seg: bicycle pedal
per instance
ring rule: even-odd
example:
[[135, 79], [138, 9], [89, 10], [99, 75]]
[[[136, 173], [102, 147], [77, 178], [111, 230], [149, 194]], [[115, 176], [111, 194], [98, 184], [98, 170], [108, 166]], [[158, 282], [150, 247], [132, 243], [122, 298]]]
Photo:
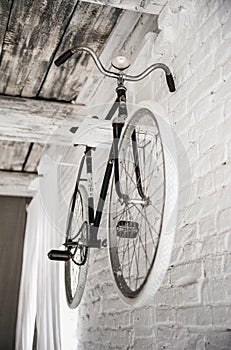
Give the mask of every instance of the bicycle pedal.
[[67, 250], [52, 250], [48, 253], [48, 257], [50, 260], [63, 261], [68, 261], [71, 257], [71, 252]]
[[139, 225], [137, 222], [121, 220], [121, 221], [118, 222], [116, 227], [117, 235], [118, 237], [127, 238], [136, 238], [139, 232]]

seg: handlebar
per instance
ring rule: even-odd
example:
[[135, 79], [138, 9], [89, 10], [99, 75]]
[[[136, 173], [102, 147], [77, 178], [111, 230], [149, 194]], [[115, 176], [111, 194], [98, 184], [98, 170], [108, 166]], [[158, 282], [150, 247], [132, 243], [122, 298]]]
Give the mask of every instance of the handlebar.
[[94, 52], [90, 48], [84, 47], [73, 47], [65, 52], [57, 59], [54, 62], [56, 66], [59, 66], [66, 62], [72, 55], [78, 53], [77, 59], [79, 59], [84, 51], [91, 55], [96, 65], [100, 72], [106, 76], [113, 78], [120, 79], [122, 78], [125, 81], [138, 81], [143, 79], [153, 71], [160, 68], [160, 69], [164, 70], [166, 77], [166, 81], [170, 92], [174, 92], [176, 90], [174, 80], [170, 70], [167, 65], [166, 65], [162, 63], [157, 63], [150, 66], [145, 70], [141, 73], [137, 75], [129, 75], [119, 72], [120, 73], [114, 72], [112, 72], [108, 70], [104, 67], [99, 59]]

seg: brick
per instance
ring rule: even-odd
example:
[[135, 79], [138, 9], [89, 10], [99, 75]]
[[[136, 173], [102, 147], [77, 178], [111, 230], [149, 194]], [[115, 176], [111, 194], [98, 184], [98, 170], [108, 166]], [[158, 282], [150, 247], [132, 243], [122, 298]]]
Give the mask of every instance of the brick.
[[[190, 81], [186, 81], [186, 82], [179, 86], [177, 86], [177, 90], [175, 94], [171, 96], [171, 98], [169, 102], [169, 107], [171, 110], [175, 110], [181, 103], [185, 103], [185, 97], [191, 95], [191, 92], [195, 91], [195, 90], [197, 86], [197, 80], [195, 75], [194, 75], [190, 77]], [[188, 106], [188, 102], [186, 100], [186, 106]], [[181, 117], [182, 119], [182, 114]]]
[[[231, 100], [229, 99], [227, 99], [227, 101], [225, 103], [224, 115], [224, 119], [229, 119], [231, 115]], [[229, 60], [230, 68], [229, 72], [231, 72], [231, 60]]]
[[224, 106], [220, 105], [208, 112], [206, 109], [204, 112], [203, 117], [202, 117], [195, 123], [194, 123], [193, 127], [189, 129], [189, 133], [190, 141], [196, 141], [203, 137], [203, 134], [202, 134], [204, 130], [209, 131], [209, 130], [214, 128], [215, 125], [220, 125], [223, 118], [224, 112]]
[[[211, 35], [211, 37], [205, 37], [207, 38], [203, 41], [202, 37], [200, 41], [200, 46], [198, 46], [196, 51], [192, 55], [189, 60], [191, 69], [192, 69], [192, 72], [196, 72], [198, 80], [198, 81], [202, 82], [202, 78], [208, 77], [209, 72], [212, 73], [216, 61], [214, 57], [213, 58], [214, 51], [214, 47], [219, 47], [219, 46], [221, 42], [221, 29], [219, 28], [216, 32]], [[203, 69], [207, 61], [208, 69], [207, 66], [204, 72]]]
[[112, 334], [113, 333], [109, 332], [109, 339], [108, 343], [110, 344], [110, 348], [112, 346], [114, 346], [115, 349], [118, 349], [118, 347], [122, 347], [120, 348], [123, 349], [129, 348], [129, 344], [131, 343], [132, 335], [133, 331], [132, 328], [129, 330], [124, 330], [118, 329]]
[[216, 193], [210, 194], [205, 198], [199, 198], [195, 204], [191, 206], [189, 211], [187, 213], [186, 220], [190, 219], [189, 218], [189, 216], [192, 216], [194, 219], [195, 221], [195, 218], [202, 217], [210, 214], [214, 214], [215, 211], [218, 205], [218, 201], [219, 193], [215, 192]]
[[152, 336], [153, 332], [154, 320], [154, 312], [153, 308], [148, 307], [148, 308], [137, 309], [133, 311], [133, 320], [134, 318], [133, 326], [135, 337], [148, 337]]
[[198, 180], [198, 196], [204, 196], [213, 193], [215, 189], [214, 180], [214, 174], [212, 173], [208, 173], [207, 175], [203, 177]]
[[202, 250], [203, 244], [200, 240], [195, 240], [191, 242], [188, 242], [185, 244], [181, 253], [181, 256], [179, 256], [179, 259], [184, 262], [188, 261], [188, 260], [190, 256], [190, 260], [197, 260], [200, 258]]
[[229, 21], [231, 16], [231, 12], [230, 1], [228, 0], [226, 0], [220, 7], [217, 13], [217, 16], [221, 24], [223, 25]]
[[175, 266], [171, 268], [171, 284], [177, 286], [183, 282], [184, 284], [184, 279], [186, 276], [187, 280], [185, 280], [186, 284], [188, 280], [192, 282], [190, 283], [195, 283], [200, 279], [202, 272], [202, 265], [201, 261], [197, 261], [199, 262], [192, 262]]
[[178, 87], [182, 86], [185, 82], [191, 79], [192, 74], [190, 64], [187, 62], [185, 62], [181, 67], [174, 65], [174, 67], [176, 66], [177, 68], [174, 68], [174, 73], [174, 74], [176, 78], [177, 85]]
[[136, 338], [135, 340], [133, 349], [136, 350], [144, 349], [147, 350], [151, 350], [155, 349], [155, 343], [156, 345], [155, 338], [153, 337], [148, 338], [144, 337], [145, 338]]
[[206, 153], [211, 149], [214, 148], [217, 143], [217, 129], [215, 126], [214, 128], [209, 130], [210, 131], [206, 131], [206, 133], [200, 138], [199, 143], [199, 150], [201, 155], [202, 155]]
[[209, 173], [212, 169], [210, 163], [210, 155], [209, 157], [210, 152], [207, 153], [202, 155], [200, 155], [200, 157], [197, 161], [192, 164], [192, 173], [195, 177], [204, 176]]
[[155, 302], [155, 305], [164, 306], [184, 306], [197, 305], [199, 301], [198, 296], [198, 287], [197, 283], [196, 283], [181, 287], [169, 288], [161, 288], [156, 294], [154, 302]]
[[195, 347], [194, 347], [198, 341], [199, 337], [196, 335], [191, 333], [188, 328], [178, 325], [162, 325], [160, 326], [159, 326], [157, 331], [158, 341], [158, 347], [157, 349], [169, 350], [190, 349], [199, 349]]
[[179, 245], [174, 245], [174, 247], [173, 247], [171, 256], [170, 265], [178, 264], [183, 262], [183, 257], [182, 250], [183, 252], [183, 247]]
[[209, 97], [209, 95], [213, 94], [214, 90], [219, 84], [221, 81], [222, 70], [219, 66], [216, 70], [214, 70], [212, 74], [203, 80], [199, 86], [197, 85], [194, 89], [190, 94], [188, 104], [188, 110], [190, 110], [189, 107], [192, 109], [198, 104], [206, 97]]
[[[231, 126], [231, 119], [226, 119], [223, 123], [219, 125], [217, 132], [218, 143], [223, 144], [228, 143], [231, 139], [231, 132], [230, 134]], [[230, 86], [231, 88], [231, 85]]]
[[227, 186], [230, 184], [231, 165], [231, 163], [227, 163], [225, 160], [218, 169], [217, 168], [214, 174], [215, 184], [216, 189], [219, 189], [220, 187]]
[[231, 252], [231, 232], [229, 231], [230, 232], [225, 232], [224, 235], [225, 236], [224, 239], [225, 247], [225, 251], [230, 252]]
[[[213, 12], [216, 12], [216, 5], [218, 5], [218, 1], [215, 1], [213, 6], [212, 11], [207, 7], [208, 15], [210, 16], [206, 22], [201, 22], [202, 25], [199, 32], [200, 34], [201, 43], [202, 42], [204, 42], [213, 40], [212, 37], [215, 32], [221, 28], [220, 23], [217, 15], [212, 15]], [[208, 5], [213, 2], [211, 0], [208, 4]]]
[[200, 84], [206, 78], [211, 75], [211, 74], [214, 70], [216, 67], [216, 63], [215, 58], [213, 54], [208, 55], [197, 68], [196, 71], [196, 75], [198, 84]]
[[223, 168], [222, 164], [226, 161], [226, 150], [225, 145], [219, 144], [220, 145], [215, 145], [208, 153], [209, 163], [211, 171], [213, 171], [213, 169], [219, 167]]
[[215, 219], [213, 215], [209, 215], [209, 216], [204, 217], [200, 220], [199, 225], [199, 235], [202, 236], [207, 236], [215, 233], [216, 226], [215, 225]]
[[194, 224], [187, 224], [181, 228], [178, 228], [175, 235], [175, 242], [178, 243], [183, 243], [190, 242], [196, 238], [197, 236], [197, 228], [196, 223], [192, 223]]
[[217, 278], [219, 277], [208, 279], [207, 281], [204, 285], [202, 291], [202, 296], [205, 304], [214, 305], [228, 303], [230, 302], [231, 292], [231, 275], [227, 275], [229, 276], [225, 276], [222, 278]]
[[214, 325], [223, 326], [229, 328], [231, 324], [231, 306], [219, 306], [221, 305], [212, 308], [212, 320]]
[[[222, 80], [219, 85], [219, 82], [212, 92], [212, 97], [214, 104], [218, 105], [226, 102], [229, 97], [230, 99], [231, 93], [231, 81], [229, 80], [225, 81], [224, 79]], [[222, 67], [221, 74], [222, 76], [223, 70], [223, 69]]]
[[225, 350], [229, 350], [231, 347], [231, 341], [230, 332], [228, 328], [227, 331], [217, 330], [213, 330], [205, 334], [205, 340], [206, 348], [210, 350], [216, 350], [220, 349]]
[[224, 258], [224, 273], [226, 273], [231, 274], [231, 255], [229, 254], [227, 255], [225, 255]]
[[220, 3], [220, 2], [212, 0], [211, 1], [207, 1], [206, 6], [202, 6], [199, 13], [198, 19], [198, 23], [200, 27], [200, 29], [207, 24], [209, 26], [205, 29], [208, 29], [213, 23], [214, 25], [214, 21], [215, 15], [214, 17], [214, 12], [216, 12]]
[[206, 237], [205, 238], [202, 245], [201, 252], [201, 256], [214, 255], [225, 251], [225, 244], [224, 237], [220, 236], [216, 234], [212, 236]]
[[108, 296], [108, 298], [104, 298], [102, 301], [102, 309], [110, 312], [114, 312], [118, 310], [118, 309], [122, 311], [126, 310], [130, 307], [129, 306], [121, 301], [118, 296]]
[[[183, 102], [178, 104], [177, 105], [175, 108], [171, 108], [170, 106], [170, 108], [173, 112], [172, 111], [173, 115], [173, 120], [176, 125], [182, 118], [184, 119], [187, 113], [186, 104], [186, 100], [183, 100], [185, 101], [181, 101]], [[171, 105], [171, 102], [170, 103]]]
[[231, 17], [230, 15], [226, 22], [222, 25], [222, 39], [225, 40], [231, 38], [231, 30], [230, 32], [231, 24]]
[[190, 325], [190, 326], [194, 325], [199, 326], [209, 325], [212, 324], [212, 314], [211, 309], [210, 307], [200, 306], [195, 306], [197, 307], [178, 308], [176, 311], [176, 319], [178, 324]]
[[[231, 206], [231, 198], [230, 196], [231, 186], [225, 186], [225, 185], [217, 191], [218, 198], [218, 206], [217, 206], [219, 210], [225, 209], [226, 208], [230, 208]], [[228, 221], [230, 224], [230, 219]]]
[[[185, 187], [179, 191], [178, 204], [178, 209], [179, 213], [178, 218], [178, 225], [181, 224], [184, 217], [184, 213], [186, 212], [187, 208], [191, 206], [194, 202], [195, 203], [198, 197], [197, 196], [197, 184], [196, 182], [194, 183], [188, 185], [190, 186]], [[180, 211], [182, 210], [182, 212], [180, 215]]]
[[175, 309], [167, 307], [158, 307], [155, 314], [156, 316], [156, 323], [175, 323], [175, 318], [176, 320], [175, 313]]
[[204, 275], [207, 277], [212, 277], [218, 275], [218, 276], [222, 274], [223, 272], [223, 260], [224, 260], [223, 256], [206, 256], [204, 260]]
[[[196, 122], [195, 124], [196, 124], [209, 115], [211, 114], [209, 113], [213, 113], [214, 109], [218, 108], [218, 107], [215, 103], [212, 97], [214, 95], [209, 95], [202, 99], [198, 104], [193, 110], [193, 114]], [[206, 125], [204, 125], [205, 127], [206, 127]], [[207, 128], [208, 126], [207, 124]]]
[[227, 158], [228, 156], [228, 161], [231, 161], [231, 141], [230, 141], [227, 146], [227, 151], [228, 155]]

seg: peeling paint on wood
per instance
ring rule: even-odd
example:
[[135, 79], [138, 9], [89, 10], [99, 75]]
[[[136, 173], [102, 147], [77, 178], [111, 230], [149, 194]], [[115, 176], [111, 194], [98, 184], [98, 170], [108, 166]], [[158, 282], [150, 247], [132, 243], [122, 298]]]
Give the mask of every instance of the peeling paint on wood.
[[44, 150], [44, 144], [42, 144], [36, 143], [35, 145], [34, 143], [32, 150], [30, 154], [26, 165], [24, 170], [27, 172], [36, 172], [39, 162]]
[[[0, 70], [0, 93], [12, 95], [31, 96], [36, 96], [48, 68], [53, 55], [71, 17], [76, 4], [76, 0], [68, 0], [46, 1], [42, 2], [30, 0], [21, 0], [16, 2], [14, 0], [8, 26], [3, 45], [2, 60]], [[7, 11], [3, 17], [8, 16]]]
[[0, 171], [0, 195], [13, 196], [31, 197], [34, 195], [34, 191], [28, 189], [29, 184], [38, 176], [35, 174], [31, 174], [19, 172], [14, 172]]
[[[58, 0], [54, 2], [48, 1], [42, 3], [31, 0], [28, 1], [22, 0], [13, 2], [12, 10], [4, 40], [2, 50], [2, 57], [0, 69], [0, 93], [8, 95], [28, 97], [42, 96], [48, 99], [54, 99], [70, 101], [77, 95], [81, 85], [87, 77], [88, 71], [82, 68], [88, 65], [88, 58], [84, 55], [76, 68], [74, 60], [60, 69], [53, 67], [53, 60], [57, 49], [59, 54], [73, 45], [81, 45], [85, 44], [90, 45], [99, 53], [106, 41], [121, 12], [120, 9], [99, 6], [92, 4], [82, 3], [75, 0]], [[8, 13], [4, 13], [4, 23], [7, 21]], [[82, 69], [84, 74], [79, 74]]]
[[54, 134], [58, 126], [63, 125], [65, 121], [69, 120], [75, 116], [75, 126], [78, 126], [81, 121], [82, 121], [83, 117], [79, 112], [83, 107], [65, 103], [58, 103], [45, 101], [20, 98], [15, 98], [3, 96], [0, 96], [0, 140], [46, 143], [50, 137]]
[[[56, 58], [64, 51], [73, 46], [90, 46], [99, 56], [122, 10], [113, 8], [83, 3], [79, 3], [65, 34], [57, 53]], [[55, 99], [61, 99], [69, 101], [74, 99], [78, 94], [90, 71], [94, 66], [92, 59], [90, 59], [89, 55], [83, 54], [78, 63], [76, 61], [74, 57], [72, 58], [62, 66], [57, 68], [56, 66], [52, 65], [49, 72], [40, 94], [41, 97], [46, 97], [48, 96]]]
[[0, 57], [1, 57], [3, 41], [4, 41], [5, 34], [7, 27], [8, 19], [10, 15], [11, 5], [12, 5], [12, 1], [6, 0], [1, 0], [0, 3]]
[[22, 168], [23, 163], [28, 150], [29, 144], [27, 143], [18, 142], [0, 141], [0, 169], [4, 169], [20, 171]]

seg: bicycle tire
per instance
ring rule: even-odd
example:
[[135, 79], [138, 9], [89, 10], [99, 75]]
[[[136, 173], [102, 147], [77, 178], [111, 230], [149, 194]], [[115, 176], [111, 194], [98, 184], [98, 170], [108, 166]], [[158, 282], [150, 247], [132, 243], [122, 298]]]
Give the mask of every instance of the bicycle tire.
[[[150, 304], [164, 277], [169, 265], [175, 231], [178, 188], [178, 182], [175, 147], [173, 135], [170, 128], [160, 115], [158, 107], [152, 102], [146, 101], [139, 107], [125, 125], [120, 139], [119, 152], [120, 176], [121, 191], [133, 199], [133, 203], [122, 203], [116, 194], [114, 180], [111, 185], [109, 208], [109, 219], [108, 242], [110, 266], [114, 281], [119, 295], [124, 302], [134, 307], [138, 307]], [[141, 198], [136, 187], [134, 164], [133, 158], [131, 135], [136, 129], [141, 176], [143, 189], [150, 201], [147, 205], [135, 205], [134, 201]], [[161, 189], [157, 191], [155, 186], [159, 180], [156, 173], [158, 166], [153, 160], [154, 153], [157, 149], [157, 138], [163, 164], [161, 169], [163, 182]], [[148, 166], [150, 178], [145, 177], [145, 170]], [[156, 141], [156, 149], [152, 147]], [[159, 192], [159, 198], [155, 195]], [[156, 238], [153, 233], [156, 230]], [[142, 136], [147, 138], [142, 140]], [[160, 214], [158, 219], [158, 211]]]
[[[76, 308], [80, 304], [84, 291], [87, 277], [89, 261], [89, 249], [87, 249], [86, 254], [83, 265], [78, 265], [71, 260], [65, 262], [65, 283], [66, 297], [68, 306], [72, 309]], [[87, 192], [84, 186], [78, 184], [76, 195], [77, 196], [73, 196], [70, 204], [70, 208], [71, 208], [74, 199], [75, 203], [75, 207], [73, 215], [70, 215], [70, 210], [69, 208], [69, 212], [67, 224], [68, 229], [67, 240], [76, 238], [72, 236], [77, 234], [75, 233], [79, 231], [79, 238], [87, 242], [88, 238], [88, 217], [87, 196]], [[80, 215], [80, 220], [76, 217]]]

